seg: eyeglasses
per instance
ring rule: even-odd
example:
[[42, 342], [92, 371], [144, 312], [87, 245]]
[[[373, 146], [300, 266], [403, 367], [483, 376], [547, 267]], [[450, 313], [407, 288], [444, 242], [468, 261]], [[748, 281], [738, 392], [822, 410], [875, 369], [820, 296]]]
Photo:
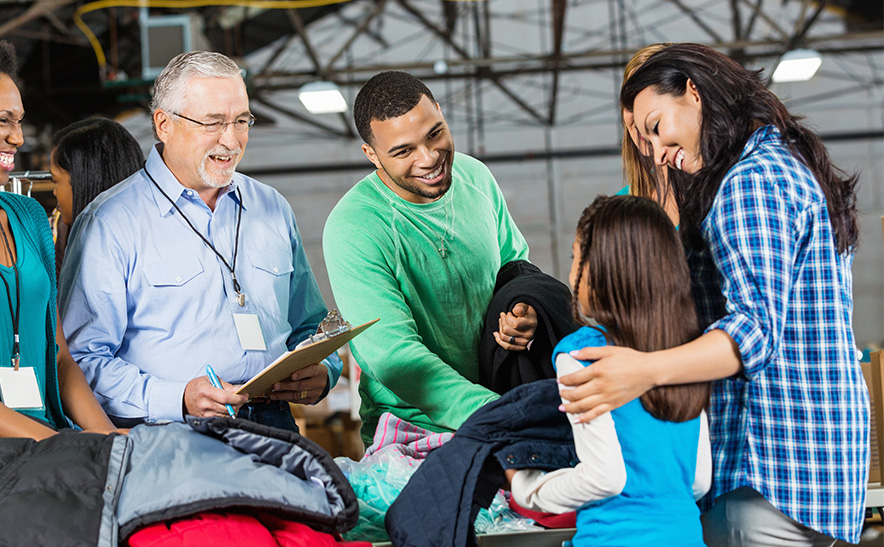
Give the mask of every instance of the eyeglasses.
[[197, 124], [202, 127], [205, 133], [209, 135], [219, 135], [225, 131], [228, 125], [232, 125], [237, 133], [245, 133], [253, 126], [256, 120], [255, 116], [250, 114], [246, 117], [241, 117], [229, 122], [220, 122], [220, 121], [205, 123], [207, 122], [201, 122], [177, 113], [171, 112], [174, 115], [191, 122]]

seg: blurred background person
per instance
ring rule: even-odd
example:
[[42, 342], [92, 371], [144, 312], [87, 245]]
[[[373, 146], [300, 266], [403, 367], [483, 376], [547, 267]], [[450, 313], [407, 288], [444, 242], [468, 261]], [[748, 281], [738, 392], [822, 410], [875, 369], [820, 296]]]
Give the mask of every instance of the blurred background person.
[[50, 169], [55, 186], [54, 193], [58, 201], [56, 219], [56, 273], [60, 271], [69, 230], [77, 216], [97, 195], [139, 170], [144, 162], [143, 152], [134, 137], [121, 124], [106, 118], [91, 118], [73, 123], [58, 131], [52, 138]]
[[[622, 142], [622, 160], [624, 176], [627, 186], [618, 193], [640, 196], [655, 200], [663, 207], [673, 224], [679, 226], [679, 214], [669, 181], [669, 172], [665, 166], [654, 167], [650, 144], [640, 134], [635, 127], [632, 112], [626, 109], [621, 109], [622, 121], [624, 132]], [[652, 55], [668, 47], [670, 43], [658, 43], [647, 46], [636, 52], [624, 68], [623, 86], [628, 81], [630, 76]]]

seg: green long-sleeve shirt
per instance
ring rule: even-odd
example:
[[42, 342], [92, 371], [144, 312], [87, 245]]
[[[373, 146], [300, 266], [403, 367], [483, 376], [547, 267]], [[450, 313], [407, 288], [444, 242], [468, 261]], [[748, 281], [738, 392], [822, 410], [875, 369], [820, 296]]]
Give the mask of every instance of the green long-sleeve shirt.
[[[482, 163], [464, 154], [454, 155], [451, 189], [439, 199], [429, 204], [407, 203], [386, 187], [375, 172], [361, 180], [338, 203], [327, 220], [323, 236], [324, 255], [335, 300], [341, 312], [354, 326], [378, 317], [380, 321], [350, 343], [353, 354], [363, 371], [360, 384], [363, 441], [370, 443], [380, 415], [387, 411], [416, 425], [438, 432], [456, 430], [472, 412], [498, 396], [478, 383], [478, 346], [484, 319], [499, 268], [509, 261], [528, 258], [527, 243], [508, 213], [502, 192], [488, 169]], [[444, 238], [444, 258], [438, 250]]]

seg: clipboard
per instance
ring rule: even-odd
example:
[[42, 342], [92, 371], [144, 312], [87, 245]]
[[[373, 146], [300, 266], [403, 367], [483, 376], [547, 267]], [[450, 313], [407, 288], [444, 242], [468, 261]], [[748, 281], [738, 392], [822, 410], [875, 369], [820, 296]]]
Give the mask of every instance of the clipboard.
[[252, 399], [261, 397], [271, 390], [273, 384], [291, 376], [295, 372], [311, 364], [319, 362], [330, 355], [379, 320], [375, 319], [336, 335], [304, 346], [285, 353], [268, 365], [260, 372], [250, 380], [237, 389], [236, 394], [248, 393]]

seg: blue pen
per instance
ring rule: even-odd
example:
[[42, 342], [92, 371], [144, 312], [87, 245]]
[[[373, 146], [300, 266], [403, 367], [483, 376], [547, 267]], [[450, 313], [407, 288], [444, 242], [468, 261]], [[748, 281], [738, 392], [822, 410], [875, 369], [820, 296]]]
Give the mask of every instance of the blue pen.
[[[206, 364], [206, 372], [208, 377], [210, 381], [213, 386], [219, 389], [223, 389], [221, 383], [210, 364]], [[227, 410], [231, 418], [236, 418], [236, 415], [231, 405], [226, 403]]]

